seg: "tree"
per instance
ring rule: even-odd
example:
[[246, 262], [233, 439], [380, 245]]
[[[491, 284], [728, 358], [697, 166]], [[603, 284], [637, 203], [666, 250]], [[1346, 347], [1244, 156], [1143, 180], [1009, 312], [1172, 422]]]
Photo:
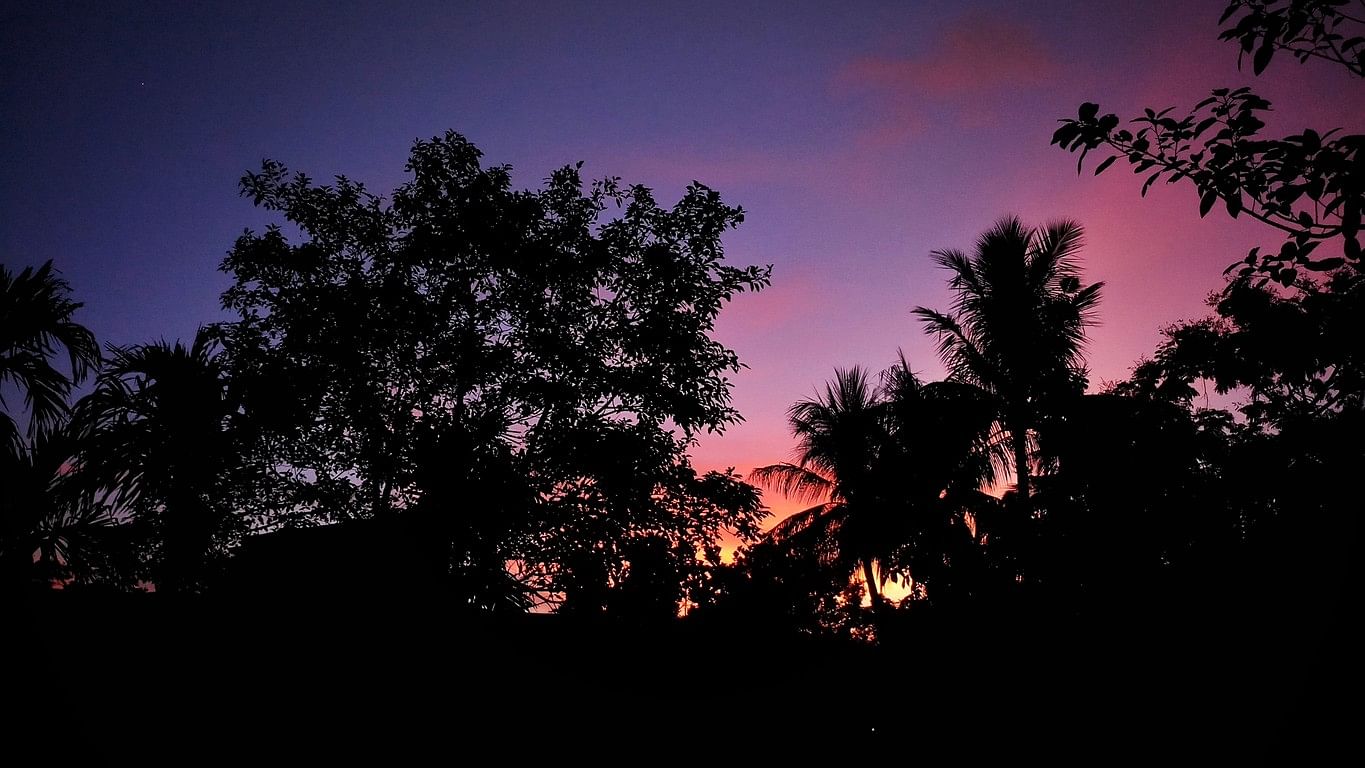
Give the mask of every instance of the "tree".
[[1029, 584], [1040, 596], [1070, 610], [1102, 611], [1139, 602], [1168, 601], [1180, 595], [1166, 589], [1177, 573], [1189, 578], [1204, 564], [1217, 561], [1223, 547], [1235, 541], [1235, 520], [1218, 492], [1218, 472], [1213, 467], [1224, 441], [1217, 429], [1182, 405], [1117, 389], [1078, 398], [1047, 418], [1038, 444], [1043, 466], [1035, 502], [1043, 512], [1038, 534], [1031, 544]]
[[[55, 490], [66, 457], [63, 453], [69, 441], [63, 431], [69, 412], [68, 398], [74, 386], [84, 380], [100, 361], [94, 335], [71, 318], [83, 304], [70, 300], [70, 285], [54, 270], [50, 261], [37, 269], [26, 268], [16, 274], [0, 266], [0, 408], [0, 439], [4, 444], [0, 457], [0, 563], [0, 582], [9, 587], [35, 579], [34, 554], [41, 549], [40, 562], [51, 576], [61, 576], [67, 560], [65, 543], [60, 548], [54, 545], [75, 540], [77, 531], [88, 530], [79, 523], [99, 518], [86, 507], [76, 510], [75, 502]], [[4, 399], [5, 389], [17, 390], [23, 394], [23, 409], [16, 414]], [[64, 353], [69, 363], [65, 371], [55, 363], [54, 358]], [[27, 427], [20, 427], [23, 413], [27, 412]]]
[[826, 502], [795, 514], [772, 529], [747, 555], [752, 570], [787, 566], [782, 575], [806, 584], [805, 591], [831, 598], [847, 586], [850, 576], [859, 570], [874, 608], [882, 608], [882, 586], [889, 575], [913, 576], [922, 594], [926, 583], [939, 586], [948, 594], [952, 566], [965, 573], [976, 542], [965, 516], [982, 501], [981, 487], [993, 478], [994, 445], [990, 434], [995, 412], [975, 388], [954, 382], [921, 383], [902, 357], [900, 364], [885, 371], [877, 384], [859, 367], [839, 371], [816, 398], [799, 401], [789, 409], [789, 423], [798, 441], [795, 461], [756, 468], [749, 477], [792, 498]]
[[[869, 375], [859, 366], [836, 370], [834, 380], [826, 384], [825, 393], [793, 403], [788, 412], [789, 427], [797, 440], [796, 461], [754, 468], [749, 478], [788, 497], [809, 501], [824, 499], [828, 502], [790, 517], [767, 535], [770, 542], [787, 542], [815, 553], [823, 565], [850, 570], [862, 569], [863, 580], [874, 608], [881, 604], [881, 579], [875, 567], [878, 559], [894, 542], [877, 534], [894, 510], [887, 509], [877, 492], [875, 473], [889, 438], [885, 403]], [[803, 546], [801, 538], [813, 539]]]
[[[1114, 387], [1117, 393], [1182, 409], [1199, 428], [1201, 476], [1211, 478], [1212, 489], [1190, 513], [1191, 522], [1210, 518], [1235, 521], [1219, 536], [1203, 537], [1228, 544], [1205, 558], [1204, 569], [1267, 584], [1276, 596], [1301, 604], [1333, 596], [1334, 588], [1347, 588], [1345, 577], [1359, 536], [1352, 469], [1365, 459], [1357, 436], [1365, 420], [1364, 350], [1357, 330], [1364, 321], [1365, 276], [1349, 266], [1329, 274], [1324, 281], [1298, 281], [1291, 296], [1241, 277], [1210, 298], [1213, 316], [1170, 326], [1152, 358], [1138, 363], [1130, 379]], [[1197, 407], [1199, 391], [1211, 387], [1222, 394], [1240, 393], [1239, 418], [1228, 412]]]
[[[1119, 128], [1119, 119], [1088, 102], [1053, 135], [1053, 143], [1079, 154], [1078, 172], [1087, 153], [1103, 146], [1118, 152], [1095, 167], [1098, 174], [1124, 157], [1136, 172], [1149, 172], [1142, 193], [1158, 180], [1193, 182], [1200, 194], [1200, 213], [1205, 216], [1221, 199], [1230, 216], [1248, 215], [1287, 235], [1279, 250], [1251, 249], [1221, 293], [1210, 298], [1214, 316], [1171, 326], [1153, 358], [1139, 363], [1131, 379], [1114, 387], [1117, 394], [1182, 411], [1195, 429], [1195, 479], [1207, 488], [1199, 505], [1188, 510], [1188, 521], [1216, 520], [1213, 533], [1192, 540], [1232, 542], [1213, 555], [1204, 547], [1201, 569], [1223, 583], [1211, 593], [1226, 601], [1228, 578], [1255, 585], [1255, 600], [1286, 610], [1295, 605], [1336, 617], [1331, 601], [1346, 596], [1358, 534], [1355, 506], [1342, 501], [1359, 496], [1348, 478], [1362, 459], [1358, 438], [1363, 412], [1360, 340], [1362, 268], [1360, 225], [1365, 203], [1365, 136], [1309, 129], [1280, 139], [1264, 138], [1261, 114], [1271, 105], [1247, 88], [1218, 89], [1181, 119], [1147, 108], [1136, 132]], [[1280, 51], [1301, 61], [1328, 61], [1362, 77], [1365, 15], [1351, 11], [1349, 0], [1231, 0], [1219, 23], [1233, 22], [1219, 37], [1238, 42], [1258, 76]], [[1196, 407], [1197, 383], [1224, 393], [1245, 392], [1240, 419], [1228, 412]], [[1134, 502], [1131, 494], [1114, 495], [1117, 505]]]
[[[1051, 142], [1070, 152], [1080, 151], [1078, 174], [1089, 151], [1105, 147], [1116, 152], [1095, 166], [1096, 176], [1123, 158], [1139, 173], [1148, 173], [1141, 194], [1162, 178], [1169, 184], [1189, 179], [1199, 192], [1201, 217], [1221, 199], [1232, 218], [1245, 214], [1282, 232], [1288, 237], [1278, 251], [1251, 250], [1240, 266], [1243, 275], [1258, 271], [1266, 278], [1290, 287], [1302, 270], [1327, 272], [1346, 262], [1361, 264], [1360, 227], [1365, 204], [1365, 136], [1309, 129], [1277, 140], [1260, 136], [1265, 124], [1257, 114], [1271, 109], [1270, 103], [1245, 87], [1236, 89], [1218, 88], [1180, 120], [1169, 115], [1175, 109], [1148, 110], [1130, 122], [1140, 126], [1134, 131], [1121, 127], [1116, 114], [1101, 114], [1096, 103], [1082, 104], [1075, 119], [1063, 119]], [[1350, 0], [1232, 0], [1221, 21], [1246, 11], [1219, 39], [1240, 41], [1242, 54], [1253, 52], [1253, 71], [1259, 75], [1278, 51], [1288, 51], [1304, 62], [1311, 58], [1337, 63], [1357, 75], [1365, 75], [1365, 21], [1342, 10]], [[1339, 240], [1342, 251], [1311, 257], [1324, 242]]]
[[200, 329], [190, 347], [163, 342], [113, 349], [92, 393], [77, 403], [75, 425], [80, 432], [71, 474], [91, 492], [101, 493], [111, 508], [134, 526], [143, 545], [146, 571], [140, 574], [168, 593], [202, 589], [211, 558], [225, 554], [232, 525], [238, 521], [230, 504], [237, 494], [231, 482], [241, 479], [232, 472], [240, 460], [228, 428], [235, 409], [229, 398], [226, 379], [215, 351], [216, 337], [207, 329]]
[[1086, 385], [1083, 353], [1085, 329], [1092, 325], [1103, 282], [1082, 287], [1076, 258], [1082, 243], [1082, 227], [1071, 221], [1059, 221], [1036, 230], [1025, 227], [1016, 217], [1003, 219], [980, 237], [972, 256], [956, 250], [935, 251], [933, 255], [938, 264], [952, 273], [950, 284], [955, 296], [951, 314], [918, 306], [914, 311], [929, 333], [938, 337], [940, 355], [949, 372], [949, 380], [977, 387], [993, 399], [999, 424], [1010, 438], [1020, 508], [1029, 513], [1030, 479], [1029, 434], [1049, 407], [1058, 400], [1079, 395]]
[[[469, 604], [488, 605], [502, 599], [473, 584], [506, 584], [507, 563], [523, 588], [546, 598], [591, 579], [593, 595], [627, 579], [627, 543], [642, 535], [668, 541], [670, 552], [689, 552], [681, 570], [696, 571], [698, 559], [719, 562], [719, 537], [725, 529], [751, 539], [763, 514], [755, 493], [730, 473], [696, 473], [686, 455], [698, 435], [736, 422], [727, 375], [740, 368], [736, 354], [709, 337], [719, 310], [737, 294], [767, 286], [770, 268], [726, 265], [720, 237], [744, 218], [710, 189], [694, 183], [671, 210], [658, 206], [648, 189], [606, 178], [585, 190], [577, 166], [556, 170], [539, 191], [513, 191], [508, 166], [482, 167], [480, 151], [456, 133], [414, 144], [407, 168], [412, 176], [386, 202], [345, 177], [322, 187], [272, 161], [243, 179], [243, 194], [291, 224], [303, 238], [292, 245], [278, 226], [241, 236], [221, 266], [235, 281], [222, 299], [240, 319], [223, 326], [227, 365], [264, 465], [288, 477], [272, 507], [319, 521], [421, 512], [445, 557]], [[609, 205], [624, 209], [620, 218], [603, 220]]]
[[1008, 449], [995, 430], [996, 410], [989, 395], [973, 385], [955, 381], [921, 382], [903, 358], [882, 375], [891, 435], [890, 448], [884, 455], [879, 474], [881, 493], [904, 511], [903, 523], [896, 532], [901, 544], [891, 555], [892, 568], [913, 577], [915, 588], [910, 597], [941, 606], [979, 597], [991, 587], [984, 544], [989, 535], [998, 537], [996, 500], [982, 491], [996, 481], [997, 469], [1009, 465]]
[[5, 490], [0, 502], [0, 591], [30, 587], [49, 589], [54, 582], [83, 582], [98, 578], [110, 579], [112, 562], [124, 553], [108, 536], [117, 522], [97, 496], [73, 481], [70, 462], [75, 450], [75, 436], [66, 423], [41, 433], [20, 454], [0, 453], [0, 487]]
[[[71, 318], [83, 304], [70, 300], [70, 285], [53, 269], [50, 261], [37, 269], [25, 268], [16, 275], [0, 266], [0, 387], [14, 386], [23, 392], [25, 408], [29, 417], [27, 429], [23, 431], [0, 392], [0, 439], [13, 457], [23, 453], [26, 438], [30, 443], [60, 425], [69, 413], [67, 400], [74, 385], [79, 384], [99, 363], [99, 352], [93, 334]], [[69, 362], [69, 371], [64, 371], [53, 365], [53, 359], [63, 350]]]
[[1189, 405], [1199, 380], [1211, 382], [1219, 395], [1242, 390], [1248, 399], [1239, 408], [1253, 426], [1278, 431], [1294, 423], [1330, 419], [1346, 412], [1365, 412], [1365, 347], [1357, 330], [1365, 321], [1365, 274], [1353, 269], [1342, 269], [1330, 274], [1322, 282], [1298, 281], [1296, 294], [1285, 297], [1243, 278], [1232, 280], [1224, 291], [1208, 299], [1214, 316], [1174, 324], [1163, 331], [1164, 338], [1153, 358], [1139, 363], [1125, 389]]

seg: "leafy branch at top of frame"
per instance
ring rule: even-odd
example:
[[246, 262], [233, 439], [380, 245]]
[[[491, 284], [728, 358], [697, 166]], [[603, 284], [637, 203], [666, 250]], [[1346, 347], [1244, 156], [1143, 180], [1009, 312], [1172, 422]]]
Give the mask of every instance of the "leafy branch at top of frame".
[[[1115, 151], [1095, 167], [1096, 176], [1123, 158], [1137, 174], [1147, 173], [1142, 188], [1143, 196], [1158, 179], [1173, 183], [1188, 179], [1199, 192], [1201, 218], [1221, 199], [1230, 216], [1247, 215], [1285, 233], [1287, 238], [1278, 253], [1253, 250], [1241, 264], [1243, 272], [1259, 269], [1281, 284], [1291, 285], [1301, 268], [1316, 271], [1334, 270], [1348, 260], [1361, 263], [1359, 235], [1365, 188], [1365, 135], [1339, 135], [1338, 129], [1321, 134], [1311, 129], [1275, 140], [1259, 136], [1265, 124], [1257, 114], [1271, 109], [1270, 103], [1244, 87], [1233, 90], [1217, 89], [1182, 118], [1171, 117], [1172, 107], [1158, 112], [1149, 108], [1123, 128], [1115, 114], [1099, 114], [1099, 105], [1087, 102], [1079, 108], [1077, 117], [1064, 119], [1050, 142], [1078, 155], [1078, 174], [1089, 152], [1105, 148]], [[1322, 241], [1342, 238], [1343, 257], [1309, 258]]]
[[1220, 32], [1219, 40], [1237, 42], [1240, 47], [1238, 59], [1239, 69], [1244, 57], [1250, 55], [1254, 74], [1259, 75], [1268, 65], [1277, 51], [1287, 52], [1303, 63], [1313, 58], [1341, 65], [1355, 76], [1365, 78], [1365, 0], [1231, 0], [1219, 20], [1220, 25], [1233, 20], [1233, 25]]

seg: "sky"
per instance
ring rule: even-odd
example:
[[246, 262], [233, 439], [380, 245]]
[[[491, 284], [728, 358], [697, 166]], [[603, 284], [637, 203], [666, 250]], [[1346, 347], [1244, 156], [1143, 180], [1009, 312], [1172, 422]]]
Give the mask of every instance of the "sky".
[[[583, 160], [585, 175], [648, 185], [668, 204], [695, 178], [747, 210], [746, 222], [725, 241], [729, 260], [774, 265], [771, 289], [739, 298], [723, 311], [715, 334], [749, 366], [735, 378], [734, 401], [746, 422], [702, 441], [693, 454], [697, 467], [749, 469], [791, 457], [784, 412], [843, 366], [886, 367], [902, 348], [914, 369], [932, 380], [944, 372], [909, 310], [950, 305], [945, 276], [929, 259], [934, 249], [970, 249], [977, 235], [1008, 212], [1034, 224], [1070, 217], [1086, 227], [1085, 276], [1108, 284], [1089, 348], [1092, 385], [1122, 379], [1171, 323], [1205, 314], [1204, 298], [1222, 285], [1221, 271], [1255, 245], [1278, 245], [1274, 232], [1216, 211], [1200, 221], [1193, 187], [1158, 185], [1142, 200], [1139, 180], [1117, 165], [1098, 179], [1048, 142], [1058, 122], [1087, 100], [1129, 117], [1145, 107], [1190, 106], [1216, 87], [1250, 85], [1276, 105], [1271, 132], [1365, 126], [1365, 109], [1345, 72], [1280, 56], [1260, 78], [1238, 70], [1235, 45], [1216, 41], [1223, 0], [1104, 2], [707, 3], [549, 3], [7, 3], [0, 15], [0, 261], [11, 270], [53, 259], [85, 306], [76, 317], [108, 344], [192, 337], [197, 325], [224, 318], [217, 299], [229, 281], [216, 268], [238, 233], [270, 221], [237, 194], [238, 179], [268, 156], [320, 180], [342, 173], [384, 194], [399, 183], [410, 143], [455, 129], [476, 143], [491, 164], [511, 164], [519, 187], [536, 187], [556, 167]], [[798, 505], [770, 494], [767, 501], [780, 518]]]

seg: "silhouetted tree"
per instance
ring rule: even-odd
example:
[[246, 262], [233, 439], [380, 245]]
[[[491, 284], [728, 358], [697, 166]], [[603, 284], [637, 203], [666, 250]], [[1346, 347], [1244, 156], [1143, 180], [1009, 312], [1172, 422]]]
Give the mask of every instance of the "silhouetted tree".
[[[1147, 108], [1136, 132], [1119, 128], [1119, 118], [1088, 102], [1053, 135], [1053, 143], [1081, 155], [1104, 146], [1118, 152], [1095, 167], [1098, 174], [1123, 157], [1139, 172], [1149, 172], [1141, 192], [1159, 179], [1192, 181], [1199, 192], [1201, 217], [1221, 200], [1232, 217], [1245, 214], [1283, 232], [1287, 239], [1277, 251], [1255, 248], [1225, 272], [1236, 272], [1223, 291], [1211, 299], [1216, 316], [1170, 326], [1154, 357], [1139, 363], [1131, 379], [1114, 387], [1116, 394], [1150, 402], [1162, 413], [1179, 407], [1194, 428], [1193, 439], [1150, 449], [1187, 458], [1192, 443], [1197, 467], [1193, 474], [1166, 467], [1149, 481], [1173, 489], [1192, 481], [1179, 495], [1197, 502], [1180, 510], [1186, 530], [1181, 540], [1195, 555], [1162, 558], [1180, 566], [1189, 588], [1202, 581], [1222, 602], [1235, 599], [1228, 586], [1278, 610], [1341, 615], [1331, 601], [1354, 593], [1359, 577], [1350, 575], [1359, 535], [1351, 472], [1365, 458], [1357, 438], [1363, 422], [1360, 327], [1362, 321], [1360, 224], [1365, 204], [1365, 136], [1309, 129], [1280, 139], [1262, 137], [1268, 102], [1247, 88], [1216, 90], [1182, 119]], [[1237, 41], [1259, 75], [1278, 52], [1335, 63], [1360, 77], [1364, 18], [1350, 13], [1345, 0], [1232, 0], [1219, 23], [1233, 20], [1220, 39]], [[1239, 419], [1229, 412], [1196, 407], [1200, 384], [1224, 394], [1246, 392]], [[1109, 498], [1108, 506], [1132, 513], [1145, 494], [1106, 494], [1103, 474], [1091, 473], [1086, 498]], [[1153, 420], [1145, 417], [1126, 431], [1140, 436]]]
[[237, 495], [230, 487], [239, 458], [227, 428], [235, 408], [228, 398], [225, 376], [215, 352], [216, 340], [212, 332], [201, 328], [190, 347], [163, 342], [113, 349], [92, 393], [77, 402], [75, 423], [80, 433], [72, 473], [88, 488], [101, 493], [109, 505], [131, 521], [145, 547], [146, 577], [161, 591], [177, 592], [201, 589], [210, 559], [225, 552], [231, 526], [242, 521], [227, 504]]
[[1223, 556], [1221, 549], [1235, 540], [1235, 521], [1219, 498], [1218, 471], [1213, 463], [1224, 436], [1212, 435], [1218, 446], [1210, 445], [1210, 436], [1186, 408], [1160, 400], [1108, 392], [1079, 397], [1046, 416], [1039, 447], [1043, 465], [1035, 502], [1043, 514], [1036, 536], [1030, 543], [1028, 585], [1034, 594], [1070, 611], [1123, 610], [1134, 603], [1170, 599], [1178, 575], [1189, 578], [1198, 563]]
[[[99, 350], [92, 333], [71, 318], [83, 304], [70, 300], [70, 285], [56, 273], [50, 261], [37, 269], [25, 268], [16, 275], [0, 265], [0, 387], [12, 386], [22, 392], [28, 417], [28, 428], [23, 431], [0, 391], [0, 437], [11, 456], [24, 451], [24, 437], [31, 441], [62, 424], [69, 412], [67, 399], [74, 385], [80, 383], [99, 364]], [[53, 364], [53, 359], [64, 352], [70, 367], [64, 372]]]
[[1085, 386], [1083, 351], [1085, 329], [1092, 324], [1103, 283], [1081, 286], [1076, 257], [1082, 243], [1082, 227], [1071, 221], [1059, 221], [1035, 231], [1011, 216], [982, 235], [972, 255], [955, 250], [935, 251], [934, 260], [952, 273], [950, 284], [956, 296], [951, 314], [921, 307], [915, 309], [927, 332], [938, 336], [939, 352], [952, 380], [978, 387], [993, 398], [999, 422], [1010, 437], [1020, 507], [1028, 516], [1030, 489], [1029, 434], [1053, 401], [1078, 396]]
[[[673, 209], [660, 208], [647, 189], [608, 179], [585, 188], [576, 167], [560, 168], [539, 191], [513, 191], [507, 166], [482, 167], [478, 150], [457, 133], [415, 143], [406, 169], [412, 174], [387, 203], [346, 178], [322, 187], [272, 161], [243, 180], [243, 193], [297, 227], [303, 240], [292, 245], [278, 226], [242, 236], [222, 264], [235, 280], [223, 303], [241, 318], [224, 326], [227, 362], [262, 462], [285, 476], [273, 508], [320, 521], [420, 510], [434, 537], [445, 542], [452, 574], [506, 589], [507, 562], [525, 588], [545, 596], [592, 579], [591, 594], [628, 580], [627, 552], [642, 535], [718, 563], [721, 532], [752, 538], [764, 513], [753, 490], [729, 473], [696, 473], [686, 455], [700, 431], [720, 431], [740, 418], [731, 406], [727, 374], [740, 368], [735, 353], [709, 338], [717, 313], [735, 294], [767, 286], [769, 269], [725, 265], [720, 236], [743, 219], [712, 190], [693, 184]], [[465, 593], [470, 604], [497, 604], [498, 595]], [[608, 206], [624, 206], [620, 218], [602, 220]]]
[[[1209, 506], [1222, 506], [1235, 521], [1239, 556], [1225, 568], [1254, 578], [1272, 562], [1281, 584], [1301, 582], [1300, 589], [1326, 590], [1336, 579], [1321, 572], [1346, 562], [1358, 531], [1352, 469], [1365, 459], [1357, 434], [1365, 420], [1365, 348], [1357, 330], [1365, 320], [1365, 275], [1348, 265], [1318, 281], [1298, 280], [1290, 294], [1257, 285], [1245, 277], [1234, 279], [1223, 292], [1210, 298], [1215, 316], [1171, 326], [1153, 357], [1138, 364], [1131, 379], [1116, 386], [1118, 392], [1187, 408], [1214, 440], [1200, 452], [1201, 462], [1218, 475], [1217, 494]], [[1243, 393], [1239, 421], [1229, 413], [1196, 408], [1201, 383], [1223, 394]]]
[[938, 585], [938, 596], [947, 599], [951, 592], [972, 592], [968, 583], [979, 577], [980, 551], [969, 517], [986, 499], [980, 488], [992, 480], [999, 441], [993, 441], [994, 405], [975, 387], [954, 382], [921, 383], [902, 358], [900, 364], [884, 372], [878, 385], [861, 369], [839, 370], [820, 396], [794, 404], [788, 416], [798, 444], [795, 462], [758, 467], [750, 477], [792, 498], [828, 501], [798, 513], [771, 529], [760, 542], [745, 553], [747, 566], [760, 578], [770, 577], [792, 582], [794, 597], [811, 603], [807, 615], [830, 615], [821, 603], [837, 599], [848, 588], [850, 576], [860, 571], [874, 609], [883, 608], [882, 583], [889, 577], [914, 578], [920, 595], [928, 584]]
[[861, 571], [873, 607], [881, 602], [880, 580], [887, 574], [877, 574], [877, 559], [896, 543], [875, 534], [887, 524], [886, 516], [894, 513], [877, 494], [875, 472], [889, 437], [885, 404], [872, 378], [857, 365], [850, 369], [836, 369], [834, 380], [828, 383], [823, 394], [796, 402], [788, 411], [789, 428], [797, 439], [796, 461], [758, 467], [748, 477], [789, 497], [809, 501], [826, 499], [829, 503], [808, 509], [788, 519], [768, 534], [769, 541], [790, 543], [802, 537], [814, 539], [802, 549], [827, 553], [825, 565], [845, 564]]
[[1299, 280], [1292, 294], [1282, 295], [1241, 277], [1230, 282], [1224, 291], [1209, 298], [1215, 316], [1169, 326], [1153, 359], [1139, 363], [1125, 389], [1137, 393], [1150, 393], [1173, 402], [1189, 403], [1195, 394], [1194, 382], [1210, 381], [1220, 395], [1244, 388], [1250, 399], [1240, 408], [1252, 424], [1278, 430], [1292, 423], [1330, 418], [1344, 412], [1365, 410], [1365, 348], [1358, 330], [1365, 322], [1365, 274], [1355, 268], [1342, 268], [1320, 281]]
[[[71, 392], [99, 363], [98, 347], [92, 333], [72, 319], [81, 304], [70, 299], [70, 285], [47, 263], [36, 269], [26, 268], [16, 274], [0, 266], [0, 409], [0, 487], [5, 491], [0, 496], [0, 588], [12, 588], [42, 576], [60, 577], [69, 559], [66, 545], [87, 529], [83, 523], [102, 518], [83, 507], [78, 510], [54, 490], [67, 455], [63, 453], [69, 441], [63, 431], [69, 412], [68, 398]], [[22, 408], [13, 408], [4, 395], [22, 394]], [[60, 355], [69, 361], [65, 371], [53, 361]], [[34, 568], [34, 553], [38, 553], [41, 571]], [[27, 427], [20, 425], [26, 415]]]
[[883, 454], [878, 473], [882, 495], [905, 512], [896, 535], [901, 545], [890, 557], [896, 569], [913, 577], [916, 587], [911, 597], [944, 606], [980, 596], [989, 588], [984, 546], [985, 531], [997, 518], [997, 500], [982, 491], [997, 479], [997, 468], [1009, 465], [1008, 447], [995, 430], [997, 412], [992, 398], [978, 387], [957, 381], [921, 382], [903, 358], [882, 376], [890, 426], [890, 447]]
[[121, 566], [124, 549], [111, 533], [117, 521], [97, 496], [72, 480], [70, 468], [76, 445], [67, 424], [41, 432], [21, 453], [0, 455], [0, 488], [4, 489], [0, 512], [0, 591], [23, 587], [49, 588], [53, 582], [89, 581], [96, 578], [115, 582], [116, 560]]

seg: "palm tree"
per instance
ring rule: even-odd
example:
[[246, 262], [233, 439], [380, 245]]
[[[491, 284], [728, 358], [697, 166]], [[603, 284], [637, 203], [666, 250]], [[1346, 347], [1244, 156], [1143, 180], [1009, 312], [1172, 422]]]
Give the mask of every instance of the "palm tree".
[[[99, 364], [99, 351], [92, 332], [72, 320], [72, 316], [83, 304], [70, 300], [70, 285], [58, 276], [49, 260], [36, 270], [27, 267], [16, 275], [0, 266], [0, 387], [13, 386], [22, 391], [29, 418], [27, 429], [22, 431], [0, 392], [0, 439], [11, 455], [17, 456], [25, 450], [25, 435], [29, 445], [61, 424], [69, 412], [67, 399], [74, 385], [82, 381]], [[63, 371], [53, 364], [53, 359], [63, 350], [69, 360], [69, 371]]]
[[216, 341], [210, 331], [200, 328], [191, 347], [163, 342], [113, 349], [94, 391], [77, 404], [76, 416], [83, 442], [74, 467], [90, 486], [104, 489], [111, 504], [149, 534], [153, 562], [152, 579], [159, 590], [182, 591], [197, 588], [205, 561], [227, 521], [222, 511], [220, 480], [231, 467], [232, 448], [226, 428], [231, 412], [225, 378], [214, 352]]
[[818, 567], [837, 580], [861, 571], [874, 607], [883, 604], [882, 582], [890, 574], [913, 575], [920, 584], [929, 574], [945, 579], [944, 563], [975, 543], [965, 517], [983, 501], [982, 486], [992, 481], [1001, 457], [992, 434], [994, 411], [980, 389], [956, 382], [921, 383], [902, 357], [899, 364], [883, 373], [878, 386], [859, 368], [839, 372], [821, 395], [794, 404], [788, 415], [798, 442], [796, 461], [757, 468], [749, 478], [795, 499], [826, 502], [792, 515], [765, 534], [763, 548]]
[[[8, 587], [32, 581], [35, 572], [33, 556], [45, 534], [49, 542], [72, 540], [61, 533], [72, 531], [70, 509], [54, 490], [67, 442], [62, 429], [70, 409], [66, 401], [74, 385], [82, 381], [99, 362], [98, 348], [91, 332], [71, 319], [81, 304], [70, 300], [70, 285], [56, 274], [50, 261], [35, 270], [27, 267], [16, 275], [0, 265], [0, 410], [0, 499], [0, 583]], [[5, 389], [21, 392], [28, 422], [24, 429], [4, 398]], [[53, 362], [63, 351], [70, 361], [66, 371]], [[44, 550], [43, 563], [54, 547]]]
[[935, 262], [952, 272], [950, 283], [955, 295], [950, 315], [919, 306], [914, 310], [930, 333], [938, 337], [938, 350], [952, 381], [976, 386], [994, 398], [999, 424], [1008, 433], [1012, 449], [1018, 501], [1025, 514], [1031, 514], [1029, 436], [1050, 399], [1081, 393], [1085, 380], [1083, 353], [1085, 329], [1092, 326], [1103, 283], [1081, 286], [1077, 255], [1082, 243], [1082, 227], [1065, 219], [1037, 229], [1026, 228], [1016, 217], [1005, 217], [980, 237], [971, 256], [957, 250], [933, 251]]
[[[886, 511], [879, 506], [873, 480], [879, 453], [887, 441], [886, 406], [870, 376], [857, 365], [850, 369], [836, 369], [834, 380], [826, 384], [824, 393], [796, 402], [788, 411], [789, 426], [797, 440], [796, 460], [753, 469], [748, 478], [788, 497], [805, 501], [827, 501], [791, 517], [769, 533], [771, 540], [786, 540], [798, 534], [828, 542], [836, 538], [843, 539], [851, 525], [854, 531], [875, 527], [872, 521]], [[812, 549], [828, 551], [827, 564], [842, 563], [861, 569], [874, 608], [881, 604], [880, 585], [873, 568], [879, 544], [873, 536], [857, 535], [858, 544], [841, 546], [812, 542]]]
[[106, 532], [116, 522], [97, 498], [70, 481], [69, 461], [73, 453], [73, 435], [65, 426], [42, 432], [19, 453], [0, 452], [0, 487], [5, 491], [0, 497], [0, 589], [7, 590], [34, 586], [45, 589], [55, 580], [64, 581], [93, 574], [95, 564], [106, 554], [100, 551]]

